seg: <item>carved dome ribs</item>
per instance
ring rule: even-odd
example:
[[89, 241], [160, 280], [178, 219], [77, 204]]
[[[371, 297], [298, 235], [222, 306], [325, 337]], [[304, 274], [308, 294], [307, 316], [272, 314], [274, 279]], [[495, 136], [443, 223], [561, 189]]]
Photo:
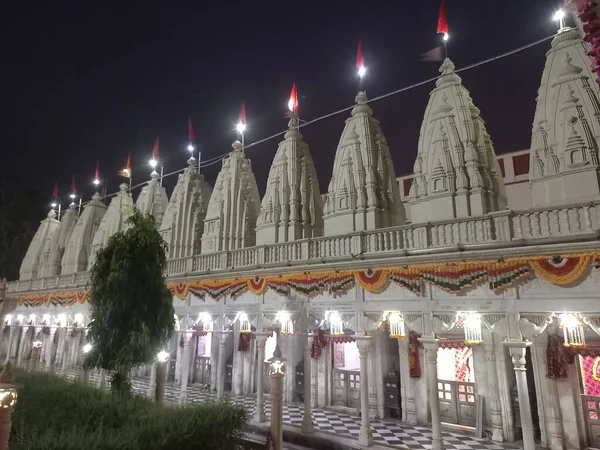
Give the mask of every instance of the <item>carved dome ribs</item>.
[[400, 199], [398, 187], [389, 149], [379, 123], [372, 115], [373, 111], [367, 103], [366, 92], [359, 92], [356, 98], [356, 104], [347, 120], [336, 151], [332, 175], [325, 203], [324, 220], [324, 235], [334, 235], [357, 231], [369, 230], [402, 224], [406, 219], [403, 205]]
[[546, 62], [538, 92], [537, 102], [532, 131], [532, 140], [530, 156], [530, 181], [535, 206], [547, 206], [596, 200], [600, 199], [600, 186], [598, 170], [598, 136], [600, 136], [600, 91], [592, 71], [593, 61], [587, 54], [588, 48], [581, 38], [578, 30], [569, 28], [560, 31], [552, 41], [551, 48], [546, 55]]
[[422, 123], [417, 156], [414, 167], [414, 176], [409, 196], [411, 219], [413, 223], [473, 216], [506, 209], [506, 195], [497, 160], [490, 137], [480, 116], [480, 111], [474, 104], [460, 77], [455, 72], [455, 67], [451, 60], [446, 59], [440, 69], [441, 75], [436, 82], [436, 87], [432, 90]]

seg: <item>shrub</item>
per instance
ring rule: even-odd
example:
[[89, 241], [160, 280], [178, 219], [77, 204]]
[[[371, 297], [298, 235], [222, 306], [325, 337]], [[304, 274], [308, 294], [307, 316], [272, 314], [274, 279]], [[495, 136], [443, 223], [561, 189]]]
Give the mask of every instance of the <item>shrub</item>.
[[71, 383], [51, 374], [17, 372], [17, 383], [24, 385], [19, 391], [19, 397], [12, 419], [11, 450], [138, 450], [187, 449], [231, 450], [239, 447], [247, 418], [245, 409], [225, 401], [195, 406], [177, 407], [161, 407], [142, 397], [117, 396], [77, 383]]

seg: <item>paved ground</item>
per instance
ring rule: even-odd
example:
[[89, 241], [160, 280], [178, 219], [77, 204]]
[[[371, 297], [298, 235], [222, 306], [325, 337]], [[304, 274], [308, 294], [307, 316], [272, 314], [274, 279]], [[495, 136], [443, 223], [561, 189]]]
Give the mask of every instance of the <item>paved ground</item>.
[[[431, 449], [432, 443], [431, 439], [432, 433], [430, 429], [422, 426], [414, 426], [390, 419], [391, 420], [371, 420], [371, 426], [375, 444], [414, 449]], [[313, 422], [316, 428], [321, 431], [358, 440], [360, 425], [360, 418], [327, 410], [316, 409], [312, 411]], [[466, 450], [506, 450], [523, 448], [517, 444], [501, 444], [485, 440], [481, 440], [455, 433], [443, 432], [443, 438], [446, 449]], [[284, 422], [293, 426], [300, 427], [303, 413], [303, 404], [285, 404], [283, 410]], [[202, 403], [216, 399], [216, 395], [204, 389], [198, 385], [189, 385], [187, 403]], [[179, 404], [180, 387], [172, 383], [167, 383], [165, 395], [165, 402], [169, 404]], [[255, 397], [231, 396], [230, 399], [237, 404], [242, 404], [252, 413], [255, 408]], [[147, 395], [149, 380], [145, 378], [133, 378], [132, 384], [135, 391], [141, 395]], [[79, 371], [74, 368], [69, 368], [67, 372], [67, 378], [75, 379], [79, 377]], [[99, 384], [99, 374], [93, 371], [90, 375], [90, 382]], [[268, 419], [270, 415], [270, 403], [266, 400], [264, 408]], [[54, 372], [60, 372], [60, 367], [53, 367]]]

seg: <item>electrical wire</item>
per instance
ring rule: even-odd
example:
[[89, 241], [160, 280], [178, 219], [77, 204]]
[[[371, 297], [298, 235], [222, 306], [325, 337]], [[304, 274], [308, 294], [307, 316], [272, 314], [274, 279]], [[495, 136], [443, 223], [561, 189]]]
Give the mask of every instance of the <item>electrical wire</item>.
[[[518, 53], [547, 41], [555, 37], [555, 34], [501, 54], [456, 70], [455, 73], [463, 72]], [[367, 103], [372, 103], [389, 97], [427, 84], [436, 81], [441, 75], [436, 76], [390, 92], [381, 95], [368, 100]], [[355, 105], [343, 108], [316, 118], [299, 124], [299, 128], [307, 126], [353, 109]], [[281, 136], [285, 134], [288, 130], [282, 131], [244, 146], [244, 150], [248, 149]], [[208, 159], [200, 163], [200, 168], [208, 167], [221, 161], [230, 153], [228, 152]], [[163, 175], [164, 178], [183, 172], [187, 168], [183, 168]], [[146, 181], [131, 187], [132, 190], [147, 184], [149, 182]], [[115, 192], [107, 195], [101, 198], [106, 199], [119, 193]], [[86, 205], [89, 201], [82, 204]]]

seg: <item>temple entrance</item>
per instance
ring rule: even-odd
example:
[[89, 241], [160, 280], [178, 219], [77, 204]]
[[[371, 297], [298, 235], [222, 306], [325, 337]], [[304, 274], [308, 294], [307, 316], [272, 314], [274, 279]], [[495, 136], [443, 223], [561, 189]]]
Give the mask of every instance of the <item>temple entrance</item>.
[[578, 356], [581, 376], [582, 397], [582, 401], [586, 425], [586, 429], [588, 438], [588, 444], [593, 445], [597, 449], [600, 444], [600, 357], [596, 356]]
[[211, 372], [212, 368], [210, 363], [212, 344], [212, 333], [200, 332], [195, 337], [195, 349], [192, 378], [192, 383], [198, 383], [202, 385], [210, 385], [211, 381]]
[[355, 341], [340, 343], [332, 342], [333, 356], [333, 399], [332, 404], [333, 406], [350, 408], [360, 410], [360, 368], [359, 351]]
[[473, 352], [471, 347], [456, 346], [449, 348], [439, 348], [437, 358], [438, 382], [438, 394], [440, 405], [441, 422], [472, 427], [476, 427], [476, 390], [473, 361]]

